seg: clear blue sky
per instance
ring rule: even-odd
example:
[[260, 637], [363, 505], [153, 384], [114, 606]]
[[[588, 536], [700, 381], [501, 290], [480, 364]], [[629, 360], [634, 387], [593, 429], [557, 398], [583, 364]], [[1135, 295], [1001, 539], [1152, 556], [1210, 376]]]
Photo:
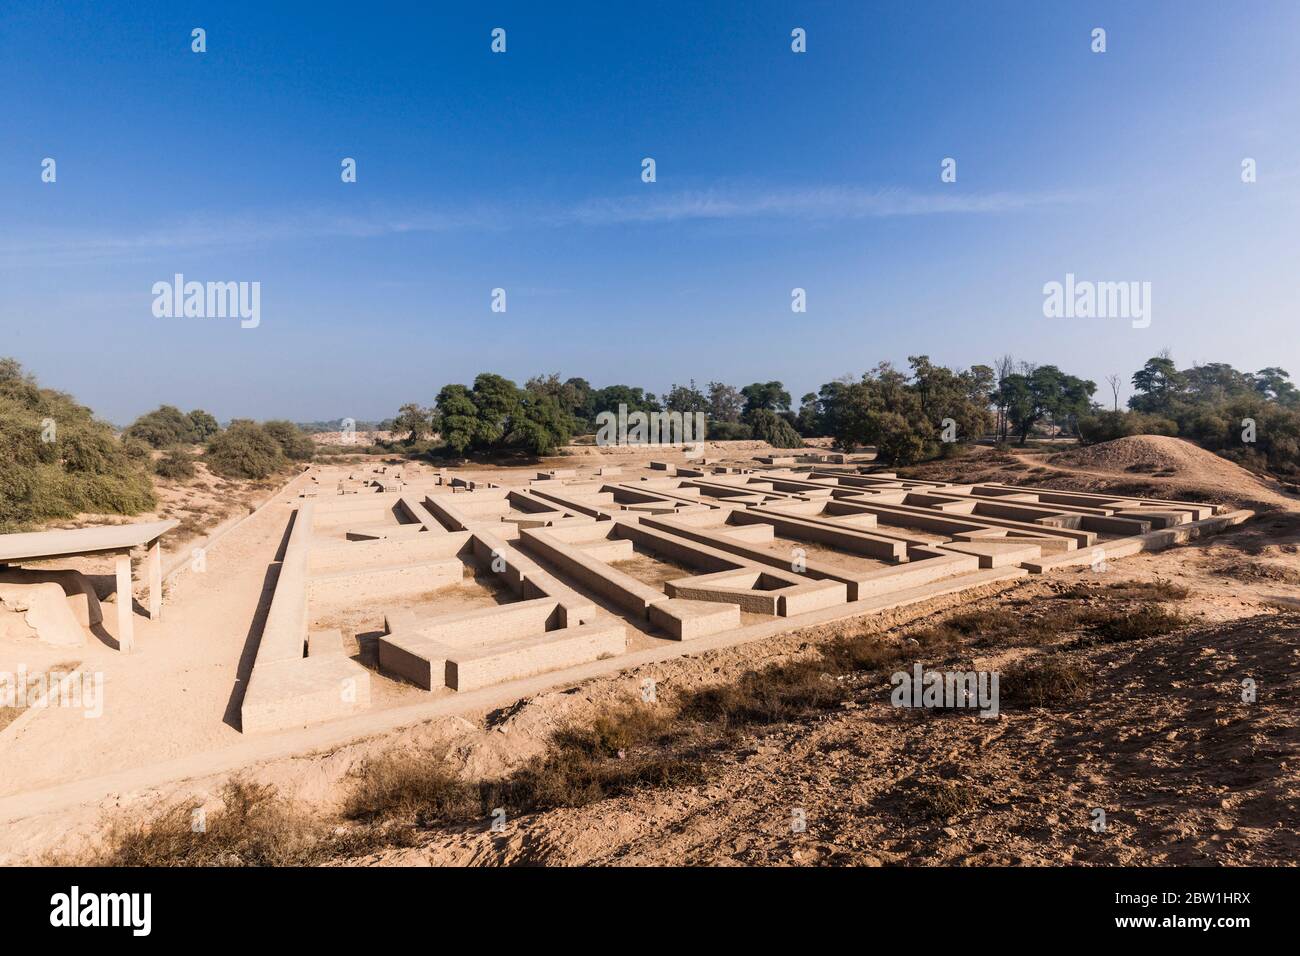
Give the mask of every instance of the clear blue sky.
[[[778, 2], [292, 4], [229, 2], [44, 3], [6, 0], [0, 21], [0, 350], [120, 424], [163, 401], [228, 417], [378, 418], [486, 369], [517, 379], [548, 371], [664, 391], [672, 382], [783, 380], [796, 397], [833, 378], [918, 353], [961, 367], [1008, 353], [1102, 381], [1168, 346], [1180, 364], [1221, 360], [1249, 370], [1279, 364], [1300, 377], [1300, 68], [1300, 3]], [[1043, 317], [1042, 286], [1070, 272], [1087, 279], [1152, 282], [1152, 324]], [[151, 286], [179, 271], [189, 279], [262, 283], [261, 327], [244, 330], [234, 320], [154, 318]], [[790, 312], [791, 288], [807, 289], [808, 314]], [[358, 160], [358, 183], [340, 182], [341, 158]], [[791, 28], [806, 28], [808, 53], [790, 52]], [[958, 182], [939, 182], [942, 158], [958, 160]], [[490, 53], [490, 30], [507, 29], [507, 53]], [[191, 28], [206, 28], [208, 52], [191, 53]], [[1241, 183], [1242, 158], [1257, 159], [1258, 183]], [[508, 312], [489, 311], [492, 288], [507, 289]], [[1090, 31], [1107, 29], [1107, 53], [1090, 52]], [[655, 157], [658, 182], [641, 183], [641, 159]], [[57, 159], [57, 183], [40, 182], [45, 156]]]

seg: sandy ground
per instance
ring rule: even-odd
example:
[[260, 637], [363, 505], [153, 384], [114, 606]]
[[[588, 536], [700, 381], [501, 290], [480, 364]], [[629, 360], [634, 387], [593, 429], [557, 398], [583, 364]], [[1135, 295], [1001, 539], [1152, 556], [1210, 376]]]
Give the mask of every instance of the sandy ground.
[[[1164, 552], [1113, 561], [1106, 580], [1167, 578], [1194, 589], [1180, 609], [1198, 620], [1190, 632], [1124, 645], [1080, 649], [1080, 659], [1109, 676], [1070, 708], [1010, 714], [991, 724], [974, 717], [899, 718], [881, 687], [865, 686], [841, 712], [747, 736], [719, 758], [706, 786], [675, 791], [648, 791], [574, 811], [554, 811], [514, 820], [503, 835], [482, 828], [427, 834], [423, 845], [354, 862], [388, 864], [499, 863], [815, 863], [1282, 862], [1295, 859], [1297, 846], [1296, 679], [1300, 657], [1300, 619], [1279, 609], [1278, 600], [1292, 597], [1300, 529], [1296, 500], [1241, 476], [1221, 492], [1278, 509], [1232, 532]], [[105, 674], [107, 699], [103, 718], [88, 721], [74, 711], [46, 711], [3, 745], [0, 797], [196, 753], [219, 752], [240, 739], [232, 721], [270, 593], [292, 499], [283, 495], [212, 547], [205, 576], [185, 571], [176, 578], [162, 622], [136, 621], [140, 651], [129, 656], [92, 643], [80, 657]], [[848, 628], [884, 631], [955, 608], [1028, 601], [1065, 581], [1097, 576], [1086, 569], [935, 601], [863, 620], [786, 634], [755, 644], [676, 659], [531, 697], [507, 709], [438, 719], [317, 753], [257, 763], [244, 772], [324, 814], [333, 813], [360, 761], [394, 747], [438, 747], [469, 777], [498, 775], [541, 750], [550, 731], [608, 702], [633, 699], [648, 675], [668, 694], [801, 654]], [[212, 797], [225, 773], [117, 794], [54, 814], [0, 824], [0, 862], [14, 862], [92, 842], [108, 814], [136, 814], [181, 796]], [[989, 455], [981, 466], [1002, 477], [1074, 487], [1136, 481], [1161, 490], [1173, 481], [1204, 482], [1204, 475], [1163, 478], [1057, 468], [1030, 475], [1041, 459]], [[930, 774], [957, 781], [974, 796], [973, 808], [947, 821], [918, 821], [908, 799], [910, 781]], [[1259, 702], [1244, 709], [1234, 688], [1243, 674], [1259, 682]], [[1087, 828], [1092, 806], [1105, 807], [1111, 824], [1103, 835]], [[522, 478], [529, 469], [471, 468], [484, 477]], [[69, 659], [66, 649], [42, 661], [24, 647], [29, 668]], [[804, 810], [809, 828], [796, 835], [789, 826], [794, 809]], [[935, 463], [926, 477], [938, 477], [952, 463]]]
[[[0, 795], [12, 793], [222, 746], [240, 739], [234, 725], [242, 679], [274, 585], [274, 562], [292, 506], [284, 495], [208, 549], [203, 574], [186, 568], [170, 580], [162, 619], [154, 623], [137, 613], [135, 620], [136, 651], [123, 655], [115, 647], [116, 604], [105, 603], [102, 639], [92, 639], [76, 650], [46, 648], [33, 640], [0, 647], [0, 669], [15, 670], [20, 664], [47, 663], [54, 649], [61, 658], [77, 657], [86, 671], [103, 675], [104, 699], [102, 716], [89, 720], [76, 708], [48, 708], [3, 746], [5, 773], [0, 781]], [[76, 558], [64, 564], [93, 572], [95, 561]]]

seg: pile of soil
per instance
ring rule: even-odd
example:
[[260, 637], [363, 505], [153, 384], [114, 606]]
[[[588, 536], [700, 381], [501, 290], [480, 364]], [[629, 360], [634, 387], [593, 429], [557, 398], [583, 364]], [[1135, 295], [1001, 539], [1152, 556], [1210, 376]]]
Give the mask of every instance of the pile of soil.
[[1183, 439], [1164, 436], [1140, 435], [1127, 437], [1058, 454], [1050, 459], [1051, 464], [1060, 466], [1093, 469], [1110, 472], [1165, 472], [1184, 479], [1226, 481], [1251, 480], [1255, 477], [1244, 469]]
[[1217, 492], [1215, 496], [1250, 503], [1257, 502], [1294, 507], [1294, 500], [1282, 494], [1276, 483], [1263, 478], [1186, 440], [1165, 436], [1140, 435], [1127, 437], [1054, 455], [1047, 461], [1052, 468], [1108, 475], [1138, 475], [1169, 479], [1171, 492], [1176, 490], [1195, 494], [1195, 488]]

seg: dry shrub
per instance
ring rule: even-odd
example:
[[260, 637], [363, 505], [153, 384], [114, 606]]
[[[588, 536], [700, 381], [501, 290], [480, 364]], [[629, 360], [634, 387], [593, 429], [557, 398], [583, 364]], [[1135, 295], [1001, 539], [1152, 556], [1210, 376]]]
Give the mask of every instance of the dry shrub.
[[195, 833], [195, 811], [199, 805], [193, 801], [174, 803], [146, 821], [116, 821], [109, 824], [103, 848], [86, 863], [95, 866], [273, 866], [308, 865], [326, 860], [331, 853], [330, 844], [319, 824], [279, 795], [274, 787], [236, 779], [229, 780], [221, 790], [222, 806], [205, 816], [205, 828]]
[[368, 822], [399, 820], [425, 826], [467, 821], [479, 817], [481, 810], [476, 787], [459, 779], [441, 758], [431, 754], [394, 750], [365, 761], [353, 772], [354, 784], [343, 807], [343, 816], [350, 820]]
[[366, 762], [356, 773], [357, 782], [344, 807], [345, 818], [369, 823], [387, 821], [426, 827], [485, 820], [498, 806], [511, 815], [559, 807], [582, 806], [628, 792], [639, 786], [680, 786], [703, 781], [702, 755], [671, 709], [662, 705], [626, 704], [605, 708], [587, 723], [564, 726], [551, 736], [546, 750], [503, 779], [474, 782], [462, 781], [438, 755], [392, 751]]
[[912, 815], [922, 821], [947, 821], [953, 817], [976, 808], [979, 804], [979, 798], [964, 781], [941, 779], [909, 779], [897, 787], [905, 795], [905, 805]]
[[1187, 619], [1160, 606], [1144, 606], [1130, 613], [1113, 615], [1108, 619], [1097, 624], [1093, 629], [1094, 635], [1101, 640], [1109, 642], [1126, 642], [1165, 635], [1179, 629], [1189, 623]]
[[1191, 593], [1187, 587], [1162, 579], [1149, 582], [1128, 581], [1111, 583], [1100, 587], [1091, 587], [1085, 584], [1077, 584], [1057, 595], [1064, 599], [1079, 599], [1100, 598], [1110, 601], [1122, 600], [1127, 601], [1173, 601], [1185, 599]]
[[1044, 707], [1077, 699], [1091, 683], [1090, 675], [1079, 666], [1058, 657], [1049, 657], [1044, 659], [1016, 662], [1000, 674], [999, 697], [1001, 703], [1021, 704], [1032, 707]]
[[819, 659], [776, 665], [746, 672], [732, 682], [708, 686], [686, 696], [681, 705], [680, 714], [687, 719], [733, 726], [785, 722], [817, 710], [835, 706], [847, 697], [847, 689], [827, 671], [828, 663]]

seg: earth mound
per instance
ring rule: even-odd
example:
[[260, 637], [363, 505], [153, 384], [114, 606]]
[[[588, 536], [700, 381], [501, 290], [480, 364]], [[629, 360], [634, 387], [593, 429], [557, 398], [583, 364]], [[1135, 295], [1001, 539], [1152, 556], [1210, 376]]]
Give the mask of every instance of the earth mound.
[[1212, 489], [1228, 497], [1245, 502], [1286, 503], [1293, 508], [1295, 500], [1279, 493], [1275, 483], [1261, 477], [1238, 465], [1183, 439], [1165, 436], [1137, 435], [1064, 452], [1051, 457], [1047, 462], [1056, 468], [1128, 476], [1138, 475], [1169, 479], [1179, 489]]

